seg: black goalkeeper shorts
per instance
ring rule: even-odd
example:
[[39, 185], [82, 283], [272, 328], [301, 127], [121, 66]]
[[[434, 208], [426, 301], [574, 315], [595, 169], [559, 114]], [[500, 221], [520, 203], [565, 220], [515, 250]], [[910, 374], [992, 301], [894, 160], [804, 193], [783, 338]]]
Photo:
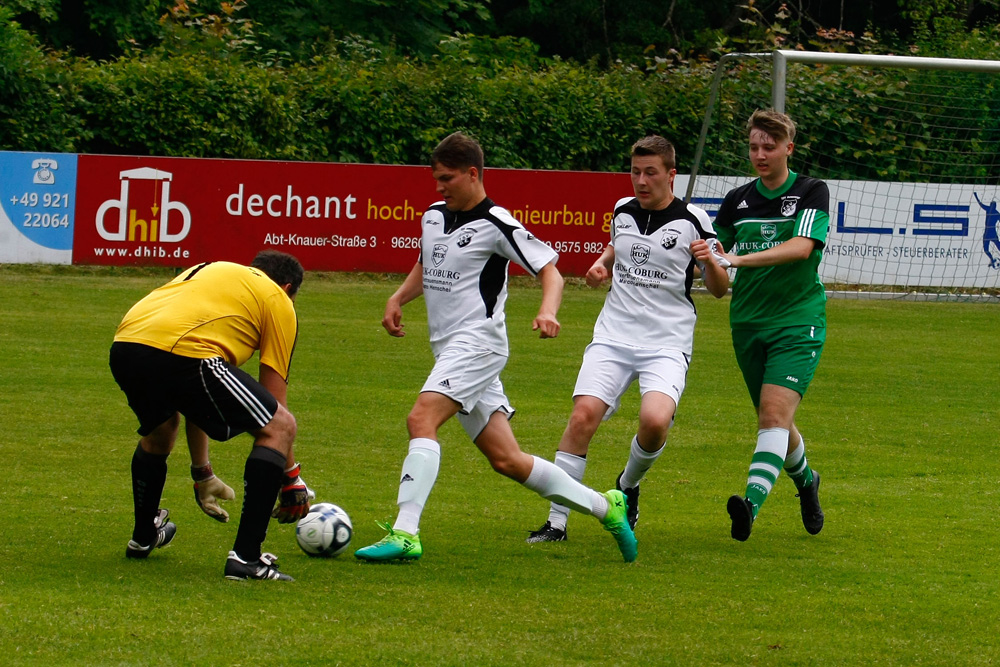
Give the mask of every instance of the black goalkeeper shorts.
[[145, 436], [179, 412], [207, 433], [212, 440], [225, 441], [241, 433], [258, 430], [270, 422], [277, 410], [278, 402], [268, 390], [248, 374], [221, 358], [199, 359], [184, 357], [138, 343], [114, 342], [111, 347], [109, 364], [114, 378], [125, 394], [130, 407], [139, 419], [138, 435]]

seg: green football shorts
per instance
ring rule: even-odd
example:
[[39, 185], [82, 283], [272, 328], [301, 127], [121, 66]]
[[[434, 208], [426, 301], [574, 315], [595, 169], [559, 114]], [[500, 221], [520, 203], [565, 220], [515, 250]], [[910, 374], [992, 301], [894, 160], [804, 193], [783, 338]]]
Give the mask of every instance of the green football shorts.
[[825, 341], [825, 327], [794, 326], [782, 328], [757, 330], [732, 330], [732, 337], [735, 354], [749, 392], [755, 406], [759, 406], [759, 399], [762, 384], [772, 384], [786, 387], [804, 395], [817, 367]]

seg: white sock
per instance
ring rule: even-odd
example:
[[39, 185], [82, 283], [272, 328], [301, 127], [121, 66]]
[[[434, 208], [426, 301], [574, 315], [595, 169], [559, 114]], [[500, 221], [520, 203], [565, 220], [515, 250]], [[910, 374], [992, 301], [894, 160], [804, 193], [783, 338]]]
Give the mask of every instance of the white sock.
[[533, 466], [528, 478], [523, 485], [545, 498], [567, 506], [573, 510], [602, 519], [606, 516], [608, 508], [607, 499], [601, 494], [572, 479], [569, 474], [554, 464], [533, 455]]
[[399, 512], [392, 528], [411, 534], [418, 532], [421, 513], [438, 475], [440, 460], [440, 446], [436, 441], [425, 438], [416, 438], [410, 441], [408, 454], [403, 464], [397, 501]]
[[[587, 462], [586, 458], [563, 452], [557, 451], [554, 462], [556, 466], [565, 471], [574, 481], [581, 482], [584, 474]], [[554, 528], [565, 529], [571, 508], [555, 502], [551, 502], [548, 520]]]
[[621, 478], [620, 484], [623, 489], [630, 489], [638, 486], [646, 473], [665, 449], [665, 442], [656, 452], [648, 452], [641, 447], [636, 436], [631, 440], [630, 454]]
[[797, 447], [788, 454], [784, 462], [784, 469], [791, 475], [800, 475], [805, 469], [807, 462], [805, 455], [804, 439], [800, 438], [800, 442]]
[[789, 430], [777, 427], [758, 430], [757, 444], [749, 470], [747, 484], [748, 489], [754, 485], [764, 498], [769, 494], [781, 471], [787, 450], [789, 435]]

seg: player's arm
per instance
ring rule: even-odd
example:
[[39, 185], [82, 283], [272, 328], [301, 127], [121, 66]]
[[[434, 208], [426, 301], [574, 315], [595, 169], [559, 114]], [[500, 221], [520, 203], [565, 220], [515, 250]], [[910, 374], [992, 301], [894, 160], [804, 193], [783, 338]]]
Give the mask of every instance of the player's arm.
[[387, 301], [382, 322], [383, 326], [389, 334], [395, 337], [401, 337], [405, 335], [402, 322], [402, 306], [422, 295], [423, 291], [423, 279], [422, 262], [417, 262], [397, 290], [391, 295]]
[[185, 420], [185, 429], [191, 461], [191, 468], [199, 468], [209, 464], [209, 439], [206, 433], [196, 425], [189, 420]]
[[742, 255], [728, 253], [722, 256], [729, 261], [733, 267], [739, 268], [744, 267], [759, 267], [776, 266], [806, 260], [815, 248], [817, 241], [811, 238], [800, 236], [796, 236], [778, 245], [759, 252]]
[[615, 256], [614, 247], [610, 242], [600, 256], [594, 263], [587, 272], [586, 279], [588, 286], [593, 287], [598, 287], [606, 280], [610, 277], [612, 270]]
[[195, 499], [201, 510], [208, 516], [221, 522], [228, 522], [230, 515], [219, 505], [220, 501], [233, 500], [235, 496], [234, 490], [214, 474], [209, 457], [209, 438], [203, 430], [189, 420], [185, 420], [185, 427], [189, 451], [191, 458], [191, 474], [193, 481]]
[[265, 363], [261, 363], [259, 367], [259, 381], [278, 401], [283, 406], [287, 409], [287, 381], [278, 371]]
[[538, 314], [532, 324], [532, 331], [540, 331], [540, 338], [553, 338], [557, 336], [560, 330], [560, 324], [557, 319], [557, 315], [561, 302], [564, 280], [553, 262], [549, 262], [536, 274], [542, 286], [542, 301]]
[[690, 246], [691, 253], [697, 262], [700, 269], [707, 289], [715, 298], [720, 298], [726, 294], [729, 288], [730, 282], [728, 272], [716, 261], [716, 254], [713, 250], [713, 246], [718, 247], [714, 240], [696, 239]]

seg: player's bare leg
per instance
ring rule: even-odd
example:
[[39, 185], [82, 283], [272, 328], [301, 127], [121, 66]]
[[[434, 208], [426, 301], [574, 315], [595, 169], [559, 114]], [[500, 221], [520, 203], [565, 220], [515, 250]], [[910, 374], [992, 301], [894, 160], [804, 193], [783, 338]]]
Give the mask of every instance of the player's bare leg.
[[357, 550], [354, 554], [358, 559], [373, 562], [381, 562], [419, 559], [423, 553], [419, 535], [419, 521], [437, 477], [440, 465], [440, 446], [437, 440], [437, 433], [440, 426], [457, 413], [461, 406], [451, 398], [435, 392], [421, 392], [407, 419], [407, 426], [410, 437], [407, 455], [403, 463], [397, 500], [399, 510], [395, 523], [390, 527], [384, 524], [388, 534], [376, 543]]
[[515, 439], [506, 414], [498, 411], [491, 416], [486, 427], [475, 442], [489, 461], [494, 470], [518, 482], [547, 499], [562, 504], [582, 513], [595, 516], [614, 537], [626, 562], [634, 561], [637, 555], [637, 547], [634, 534], [627, 522], [627, 506], [623, 493], [613, 490], [603, 494], [595, 491], [574, 480], [564, 471], [552, 463], [523, 452]]
[[[578, 482], [582, 482], [587, 462], [586, 458], [590, 442], [598, 429], [609, 406], [598, 398], [587, 395], [579, 395], [574, 398], [574, 407], [557, 449], [553, 463]], [[566, 541], [566, 529], [570, 508], [553, 501], [546, 521], [538, 530], [532, 531], [527, 539], [527, 543]]]
[[630, 445], [630, 454], [625, 467], [616, 482], [616, 487], [625, 494], [629, 505], [629, 522], [634, 531], [639, 515], [639, 483], [664, 450], [665, 443], [676, 409], [676, 404], [673, 398], [659, 391], [648, 391], [642, 395], [639, 418], [639, 428]]

